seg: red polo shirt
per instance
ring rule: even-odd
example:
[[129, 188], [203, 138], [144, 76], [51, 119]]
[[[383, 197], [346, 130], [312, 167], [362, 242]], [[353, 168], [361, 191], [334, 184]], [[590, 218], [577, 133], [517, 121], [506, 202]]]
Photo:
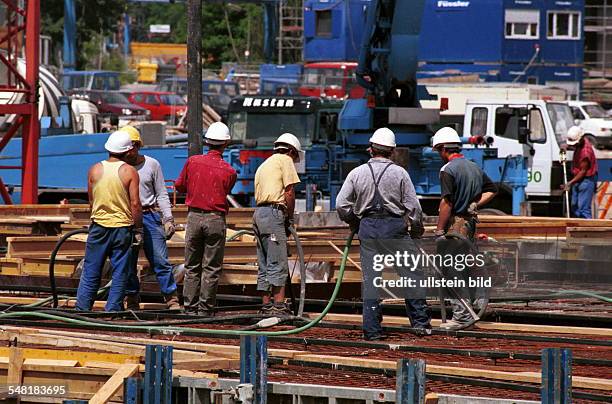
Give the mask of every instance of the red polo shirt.
[[580, 171], [580, 164], [582, 160], [587, 160], [589, 167], [586, 174], [587, 177], [590, 177], [598, 173], [597, 159], [596, 159], [593, 147], [589, 141], [585, 137], [583, 146], [576, 148], [573, 155], [572, 174], [575, 175]]
[[225, 213], [230, 209], [226, 198], [235, 184], [237, 177], [236, 172], [228, 163], [224, 161], [220, 152], [216, 150], [211, 150], [205, 155], [200, 155], [189, 157], [175, 184], [176, 189], [180, 192], [187, 193], [186, 200], [186, 204], [190, 207], [196, 208], [208, 211], [215, 211]]

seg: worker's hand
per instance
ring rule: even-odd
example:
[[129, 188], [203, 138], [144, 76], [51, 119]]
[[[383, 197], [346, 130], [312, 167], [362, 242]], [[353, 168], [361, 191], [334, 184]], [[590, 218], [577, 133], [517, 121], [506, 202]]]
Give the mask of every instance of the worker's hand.
[[176, 227], [173, 218], [168, 218], [170, 219], [165, 220], [163, 225], [164, 227], [164, 231], [166, 240], [170, 240], [175, 233], [176, 231]]
[[143, 234], [144, 232], [142, 228], [138, 229], [136, 229], [134, 230], [133, 241], [133, 247], [135, 248], [139, 248], [143, 243], [143, 238], [144, 238]]
[[424, 227], [421, 225], [412, 224], [410, 228], [409, 234], [412, 239], [420, 239], [422, 236], [424, 232]]
[[572, 185], [571, 183], [566, 183], [568, 184], [562, 184], [560, 185], [560, 189], [563, 191], [569, 190], [570, 189]]
[[287, 217], [285, 220], [285, 227], [286, 235], [288, 238], [291, 234], [290, 228], [293, 226], [294, 226], [294, 222], [293, 218]]
[[468, 207], [467, 212], [468, 214], [473, 215], [477, 215], [478, 205], [478, 203], [476, 202], [472, 202]]
[[438, 241], [446, 240], [446, 231], [442, 230], [437, 230], [434, 232], [435, 240]]

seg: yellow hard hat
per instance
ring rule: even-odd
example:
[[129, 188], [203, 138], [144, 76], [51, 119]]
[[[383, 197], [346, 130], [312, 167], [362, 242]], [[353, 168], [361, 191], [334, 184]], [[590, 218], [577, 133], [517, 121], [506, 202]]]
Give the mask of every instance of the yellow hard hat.
[[132, 126], [127, 126], [120, 128], [120, 130], [128, 133], [130, 137], [130, 140], [134, 142], [138, 142], [142, 145], [142, 142], [139, 130]]

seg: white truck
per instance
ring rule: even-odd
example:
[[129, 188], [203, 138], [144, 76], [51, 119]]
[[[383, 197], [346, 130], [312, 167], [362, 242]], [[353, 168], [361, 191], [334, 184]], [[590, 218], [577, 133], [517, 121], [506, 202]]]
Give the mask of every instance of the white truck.
[[[563, 196], [560, 186], [563, 182], [563, 169], [560, 159], [560, 151], [565, 142], [568, 129], [575, 124], [570, 108], [566, 103], [537, 100], [511, 100], [507, 101], [493, 100], [467, 100], [463, 129], [463, 137], [482, 136], [493, 147], [498, 148], [498, 156], [522, 155], [527, 159], [528, 173], [528, 185], [525, 191], [527, 202], [524, 213], [533, 215], [558, 216], [562, 215], [563, 205]], [[611, 181], [612, 154], [598, 153], [599, 181]], [[568, 173], [571, 168], [572, 153], [568, 152]]]
[[571, 109], [576, 125], [578, 125], [585, 131], [585, 135], [594, 146], [599, 149], [612, 149], [612, 117], [608, 116], [607, 112], [596, 102], [582, 101], [569, 101], [567, 102]]

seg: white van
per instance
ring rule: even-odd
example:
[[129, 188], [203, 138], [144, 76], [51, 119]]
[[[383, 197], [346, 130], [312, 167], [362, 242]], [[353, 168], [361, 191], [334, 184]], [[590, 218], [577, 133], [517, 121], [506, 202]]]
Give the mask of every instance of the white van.
[[566, 101], [571, 109], [575, 123], [584, 129], [585, 135], [594, 146], [599, 149], [612, 149], [612, 117], [608, 116], [606, 111], [596, 102], [578, 101]]

